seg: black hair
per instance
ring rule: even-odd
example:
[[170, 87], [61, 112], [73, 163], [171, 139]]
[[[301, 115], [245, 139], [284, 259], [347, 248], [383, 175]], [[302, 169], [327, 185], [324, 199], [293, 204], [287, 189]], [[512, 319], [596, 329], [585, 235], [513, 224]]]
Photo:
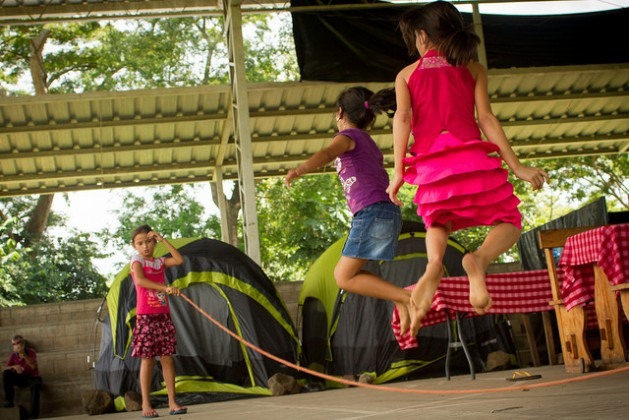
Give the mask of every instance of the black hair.
[[149, 225], [145, 224], [138, 227], [132, 232], [131, 238], [131, 242], [133, 245], [136, 236], [143, 233], [146, 234], [153, 230], [152, 229]]
[[12, 343], [15, 342], [22, 343], [24, 346], [25, 351], [27, 351], [32, 348], [32, 347], [28, 341], [21, 335], [20, 334], [16, 334], [11, 338]]
[[374, 122], [376, 115], [388, 111], [395, 111], [396, 107], [395, 92], [393, 88], [383, 89], [375, 93], [361, 85], [356, 87], [352, 87], [342, 92], [337, 99], [335, 103], [336, 108], [340, 108], [347, 120], [361, 129], [365, 129]]
[[429, 40], [434, 44], [438, 51], [444, 54], [449, 63], [456, 66], [465, 65], [469, 62], [478, 59], [477, 49], [481, 40], [474, 30], [473, 25], [466, 23], [461, 14], [452, 4], [444, 1], [437, 1], [420, 7], [411, 8], [401, 15], [399, 25], [406, 46], [410, 55], [417, 54], [416, 41], [417, 33], [421, 30], [425, 31]]

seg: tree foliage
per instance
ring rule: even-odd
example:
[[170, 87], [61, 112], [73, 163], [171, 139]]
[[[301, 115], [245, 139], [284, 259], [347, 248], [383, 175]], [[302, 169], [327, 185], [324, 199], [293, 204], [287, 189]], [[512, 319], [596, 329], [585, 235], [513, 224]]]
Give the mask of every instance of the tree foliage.
[[19, 264], [12, 265], [14, 282], [19, 288], [20, 300], [25, 304], [34, 304], [77, 300], [103, 297], [107, 289], [106, 280], [93, 263], [94, 259], [106, 256], [100, 249], [99, 244], [90, 234], [71, 231], [68, 237], [49, 236], [33, 245], [33, 258], [22, 258]]
[[[141, 19], [126, 21], [107, 21], [7, 27], [0, 28], [0, 82], [5, 89], [15, 94], [25, 94], [23, 81], [30, 70], [32, 41], [45, 33], [45, 43], [42, 54], [44, 81], [49, 93], [77, 93], [89, 91], [106, 91], [191, 86], [210, 84], [226, 84], [229, 80], [227, 47], [223, 31], [223, 17], [187, 17], [181, 18]], [[290, 26], [286, 24], [286, 16], [265, 14], [244, 16], [243, 24], [246, 74], [249, 82], [272, 82], [298, 79], [298, 70]]]
[[562, 193], [572, 201], [589, 203], [605, 195], [610, 210], [629, 210], [629, 154], [624, 153], [613, 155], [602, 155], [580, 156], [567, 159], [554, 159], [541, 162], [552, 174], [554, 179], [550, 186], [555, 190]]
[[99, 236], [103, 242], [116, 249], [129, 249], [131, 241], [130, 235], [135, 228], [146, 223], [167, 238], [188, 238], [199, 237], [220, 238], [220, 222], [218, 216], [207, 214], [206, 209], [209, 205], [211, 199], [207, 196], [207, 201], [201, 204], [196, 197], [196, 186], [192, 184], [176, 184], [167, 186], [147, 188], [140, 193], [136, 193], [131, 190], [123, 197], [123, 207], [116, 212], [119, 225], [113, 230], [105, 229]]
[[260, 228], [260, 239], [262, 264], [266, 273], [275, 280], [301, 280], [312, 262], [334, 242], [348, 232], [351, 216], [347, 208], [342, 190], [335, 175], [329, 174], [303, 177], [294, 182], [289, 190], [281, 178], [271, 178], [260, 181], [257, 186], [258, 200], [258, 220]]
[[[48, 232], [36, 242], [29, 241], [23, 236], [25, 222], [29, 220], [28, 215], [36, 201], [33, 197], [19, 197], [0, 200], [0, 256], [2, 264], [0, 270], [0, 303], [11, 305], [33, 304], [102, 297], [105, 290], [105, 278], [99, 273], [94, 264], [94, 259], [106, 256], [96, 241], [90, 235], [72, 230], [68, 231], [63, 227], [65, 223], [64, 218], [52, 213], [48, 220]], [[65, 234], [57, 236], [51, 233], [54, 229]]]
[[[31, 70], [31, 59], [40, 59], [33, 56], [33, 46], [36, 40], [43, 42], [42, 62], [38, 64], [43, 68], [42, 81], [49, 92], [73, 92], [68, 88], [64, 88], [62, 81], [69, 74], [76, 74], [98, 65], [99, 57], [93, 54], [84, 54], [83, 45], [91, 45], [99, 29], [99, 25], [95, 23], [85, 23], [81, 24], [66, 24], [19, 26], [0, 26], [0, 80], [8, 84], [15, 84], [26, 81], [27, 76]], [[13, 93], [24, 94], [23, 86], [19, 85]], [[32, 84], [37, 84], [37, 80], [31, 80]]]
[[23, 257], [23, 253], [28, 250], [21, 249], [17, 241], [6, 233], [12, 231], [12, 226], [15, 222], [15, 218], [10, 218], [2, 221], [0, 224], [0, 306], [12, 306], [21, 303], [17, 286], [13, 277], [11, 267], [19, 263], [20, 259]]

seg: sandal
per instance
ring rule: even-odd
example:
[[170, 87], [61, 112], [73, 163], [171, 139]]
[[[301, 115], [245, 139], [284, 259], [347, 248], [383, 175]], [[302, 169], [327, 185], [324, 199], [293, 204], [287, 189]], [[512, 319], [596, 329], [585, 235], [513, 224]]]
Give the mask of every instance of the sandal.
[[176, 408], [170, 411], [169, 414], [170, 415], [179, 415], [186, 414], [187, 412], [187, 408], [185, 407], [176, 407]]
[[155, 418], [159, 417], [159, 415], [154, 408], [152, 410], [145, 412], [142, 413], [142, 418], [148, 419], [151, 418]]
[[542, 375], [532, 375], [529, 373], [525, 371], [517, 371], [515, 372], [514, 372], [511, 378], [506, 378], [506, 380], [511, 381], [529, 380], [533, 380], [542, 378]]

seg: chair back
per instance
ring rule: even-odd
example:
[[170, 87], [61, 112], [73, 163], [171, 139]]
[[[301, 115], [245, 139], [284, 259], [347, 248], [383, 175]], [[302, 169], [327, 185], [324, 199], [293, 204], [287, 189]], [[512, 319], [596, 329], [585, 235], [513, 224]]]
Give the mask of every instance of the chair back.
[[586, 227], [582, 227], [555, 229], [544, 230], [538, 232], [539, 244], [544, 253], [551, 283], [551, 286], [553, 298], [552, 304], [554, 305], [562, 303], [561, 293], [557, 274], [555, 261], [552, 252], [553, 248], [563, 248], [568, 237], [593, 229], [598, 228], [595, 226], [588, 226]]

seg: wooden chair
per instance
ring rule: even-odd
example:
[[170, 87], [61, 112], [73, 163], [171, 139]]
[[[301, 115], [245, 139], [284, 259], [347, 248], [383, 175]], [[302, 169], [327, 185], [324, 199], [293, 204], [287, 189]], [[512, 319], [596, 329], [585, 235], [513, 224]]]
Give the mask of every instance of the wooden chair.
[[607, 276], [598, 265], [594, 265], [594, 281], [595, 291], [594, 300], [601, 341], [601, 369], [610, 369], [624, 365], [626, 361], [626, 349], [622, 329], [622, 317], [616, 296], [616, 291], [620, 292], [623, 303], [629, 298], [626, 288], [629, 284], [622, 284], [615, 286], [611, 285]]
[[[617, 291], [620, 295], [620, 299], [621, 305], [625, 315], [626, 319], [629, 320], [629, 283], [624, 283], [610, 287], [611, 291], [614, 295]], [[622, 343], [625, 358], [624, 361], [629, 360], [628, 348], [626, 347], [626, 343]], [[622, 318], [620, 315], [619, 319], [620, 339], [623, 340], [624, 336], [622, 330]]]
[[625, 283], [615, 286], [611, 286], [611, 290], [613, 293], [620, 292], [620, 299], [623, 310], [626, 318], [629, 320], [629, 283]]
[[593, 360], [588, 347], [585, 336], [586, 314], [583, 307], [577, 306], [567, 312], [562, 299], [555, 263], [552, 252], [553, 248], [563, 247], [568, 237], [595, 228], [593, 227], [579, 227], [581, 228], [559, 229], [547, 230], [538, 232], [540, 248], [544, 251], [549, 275], [553, 299], [550, 303], [555, 309], [564, 363], [566, 371], [572, 373], [580, 373], [589, 372], [594, 366]]

